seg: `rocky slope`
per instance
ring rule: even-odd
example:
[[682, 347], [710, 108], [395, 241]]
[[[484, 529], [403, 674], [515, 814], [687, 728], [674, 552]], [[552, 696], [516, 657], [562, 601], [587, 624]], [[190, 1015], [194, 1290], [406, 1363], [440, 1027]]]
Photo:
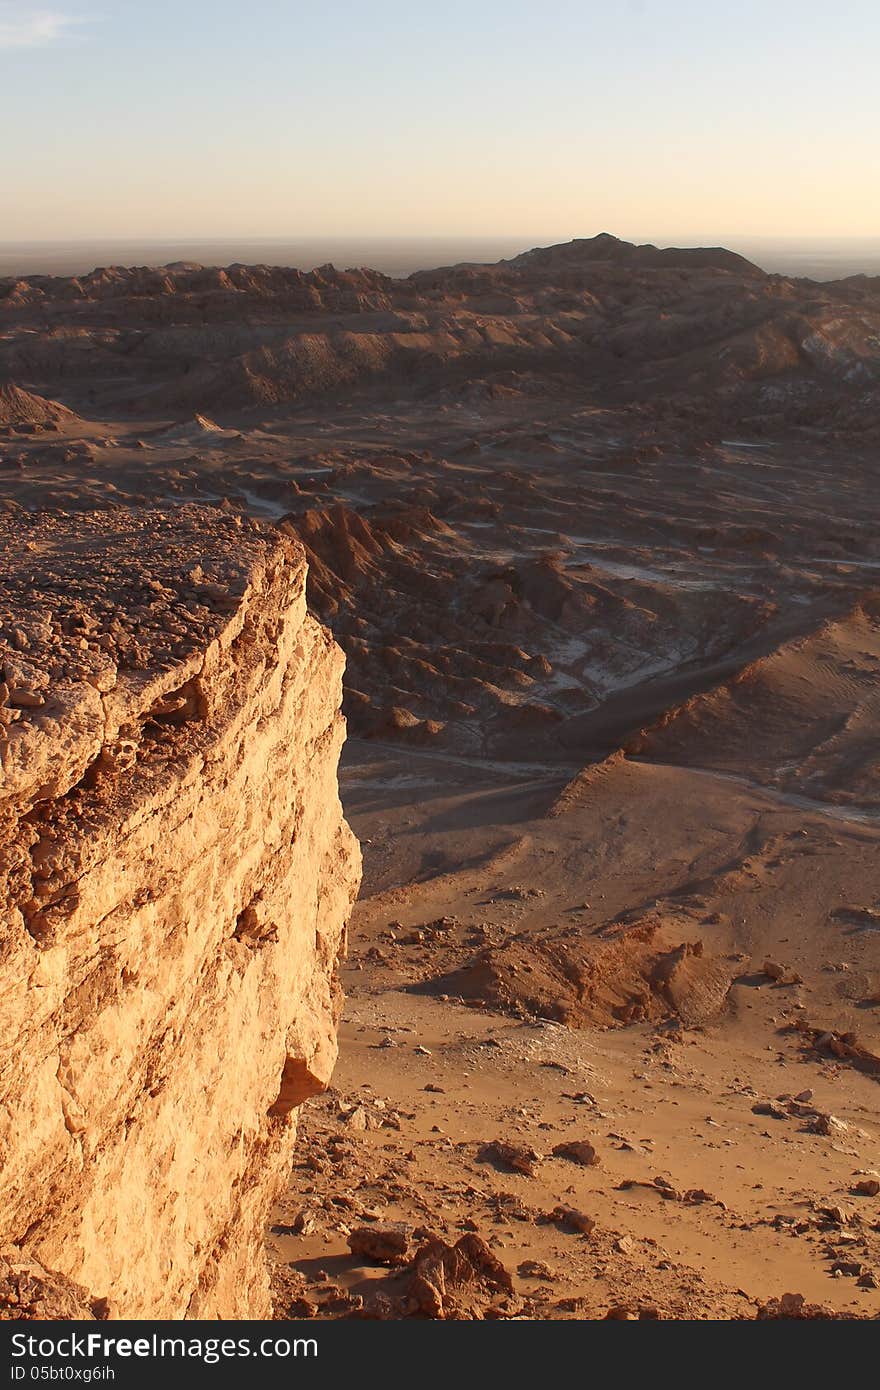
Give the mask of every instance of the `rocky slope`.
[[345, 728], [339, 710], [343, 657], [327, 632], [306, 613], [302, 548], [252, 523], [191, 507], [165, 512], [42, 513], [2, 525], [0, 634], [0, 1092], [0, 1244], [7, 1247], [0, 1300], [15, 1317], [55, 1306], [60, 1296], [103, 1317], [261, 1316], [269, 1306], [262, 1238], [267, 1209], [288, 1176], [299, 1103], [325, 1087], [336, 1056], [337, 962], [359, 876], [359, 853], [338, 804], [336, 768]]

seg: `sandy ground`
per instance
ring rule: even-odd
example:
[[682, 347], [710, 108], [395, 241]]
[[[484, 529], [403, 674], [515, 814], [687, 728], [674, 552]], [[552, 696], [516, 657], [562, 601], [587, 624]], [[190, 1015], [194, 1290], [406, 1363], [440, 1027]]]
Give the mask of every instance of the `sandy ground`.
[[[877, 893], [876, 829], [794, 809], [778, 798], [704, 774], [625, 763], [571, 811], [547, 820], [539, 808], [556, 799], [557, 779], [475, 775], [434, 758], [376, 754], [352, 746], [342, 782], [349, 811], [366, 844], [368, 877], [352, 929], [353, 951], [344, 976], [348, 999], [334, 1092], [306, 1112], [303, 1157], [273, 1226], [270, 1249], [304, 1279], [292, 1292], [318, 1310], [339, 1305], [338, 1288], [370, 1300], [381, 1271], [351, 1256], [346, 1236], [366, 1221], [406, 1221], [454, 1239], [473, 1222], [514, 1276], [527, 1314], [602, 1317], [613, 1307], [656, 1308], [665, 1317], [753, 1317], [757, 1306], [790, 1290], [845, 1314], [880, 1312], [878, 1200], [853, 1190], [877, 1165], [877, 1077], [805, 1046], [797, 1021], [838, 1027], [877, 1016], [864, 1001], [878, 986], [876, 936], [828, 919], [855, 881]], [[416, 992], [491, 937], [532, 936], [561, 921], [601, 922], [644, 899], [649, 881], [664, 913], [687, 905], [680, 932], [734, 958], [735, 982], [720, 1017], [690, 1028], [675, 1023], [579, 1030], [531, 1017], [515, 1018], [441, 994]], [[534, 1176], [501, 1171], [479, 1158], [481, 1146], [497, 1138], [543, 1154]], [[597, 1224], [589, 1237], [540, 1219], [561, 1204], [586, 1212]], [[600, 1161], [587, 1169], [552, 1155], [553, 1146], [571, 1139], [589, 1139]], [[449, 844], [462, 868], [426, 878], [416, 866]], [[775, 984], [761, 969], [768, 953], [804, 978], [801, 984]], [[675, 1201], [661, 1183], [682, 1194], [701, 1189], [700, 1201]], [[371, 886], [406, 876], [410, 884], [371, 893]], [[834, 1115], [830, 1133], [815, 1133], [817, 1115]], [[407, 784], [418, 801], [399, 803]], [[547, 1268], [530, 1275], [529, 1260]]]

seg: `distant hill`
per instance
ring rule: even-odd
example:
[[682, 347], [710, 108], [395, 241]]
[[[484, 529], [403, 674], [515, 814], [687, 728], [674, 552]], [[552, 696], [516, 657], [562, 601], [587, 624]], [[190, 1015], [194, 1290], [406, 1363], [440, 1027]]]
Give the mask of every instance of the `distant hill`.
[[502, 263], [507, 266], [530, 268], [567, 268], [598, 262], [611, 262], [621, 265], [630, 264], [643, 268], [721, 269], [762, 278], [766, 275], [759, 267], [742, 256], [723, 247], [695, 248], [659, 248], [651, 244], [636, 245], [604, 232], [592, 238], [582, 238], [545, 248], [536, 248]]

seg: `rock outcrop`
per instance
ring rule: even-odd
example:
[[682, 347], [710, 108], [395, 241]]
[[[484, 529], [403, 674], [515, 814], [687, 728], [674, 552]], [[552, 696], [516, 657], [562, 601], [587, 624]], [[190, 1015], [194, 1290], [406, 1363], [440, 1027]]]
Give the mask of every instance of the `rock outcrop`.
[[45, 513], [0, 521], [0, 1188], [0, 1244], [16, 1277], [9, 1308], [31, 1306], [19, 1271], [33, 1271], [109, 1317], [260, 1317], [269, 1309], [262, 1235], [269, 1206], [287, 1178], [299, 1104], [326, 1086], [335, 1060], [339, 994], [335, 969], [359, 875], [359, 853], [337, 798], [337, 762], [345, 731], [340, 709], [342, 654], [305, 606], [305, 557], [297, 542], [220, 511], [186, 507], [174, 512]]
[[56, 425], [60, 422], [71, 422], [76, 420], [75, 414], [57, 401], [51, 400], [27, 391], [11, 383], [0, 385], [0, 426], [10, 426], [23, 428]]

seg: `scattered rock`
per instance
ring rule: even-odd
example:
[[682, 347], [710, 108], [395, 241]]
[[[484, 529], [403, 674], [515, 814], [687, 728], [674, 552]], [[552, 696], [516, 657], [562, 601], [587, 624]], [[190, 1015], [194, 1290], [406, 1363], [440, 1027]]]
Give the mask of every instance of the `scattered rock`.
[[723, 1206], [713, 1194], [702, 1188], [693, 1188], [685, 1191], [682, 1195], [681, 1200], [686, 1204], [691, 1204], [714, 1203]]
[[41, 1264], [28, 1258], [17, 1248], [12, 1247], [0, 1253], [0, 1320], [54, 1320], [58, 1321], [103, 1319], [107, 1316], [106, 1306], [97, 1306], [80, 1285], [58, 1272], [45, 1269]]
[[478, 1155], [480, 1160], [510, 1171], [518, 1172], [530, 1177], [534, 1177], [543, 1158], [532, 1146], [513, 1144], [503, 1141], [495, 1140], [482, 1146]]
[[599, 1155], [593, 1144], [587, 1139], [561, 1142], [553, 1147], [552, 1152], [554, 1156], [564, 1158], [582, 1166], [597, 1166], [600, 1162]]
[[767, 977], [775, 982], [779, 982], [786, 978], [788, 972], [786, 967], [772, 960], [768, 959], [763, 962], [762, 971]]
[[850, 1221], [850, 1215], [844, 1208], [837, 1204], [833, 1205], [823, 1206], [818, 1209], [820, 1217], [825, 1221], [832, 1224], [845, 1225]]
[[796, 1293], [786, 1293], [777, 1299], [772, 1299], [759, 1307], [756, 1316], [756, 1320], [781, 1319], [826, 1319], [835, 1317], [833, 1313], [821, 1305], [807, 1303], [803, 1295]]
[[756, 1103], [751, 1107], [754, 1114], [770, 1117], [779, 1120], [783, 1120], [789, 1118], [789, 1113], [783, 1106], [774, 1101], [766, 1101]]
[[880, 1195], [880, 1180], [873, 1178], [866, 1178], [857, 1181], [852, 1188], [853, 1194], [873, 1197]]
[[818, 1113], [813, 1120], [810, 1127], [813, 1132], [821, 1135], [830, 1136], [839, 1135], [847, 1132], [849, 1127], [847, 1123], [830, 1114]]
[[523, 1278], [531, 1278], [549, 1282], [553, 1282], [556, 1277], [555, 1273], [543, 1262], [532, 1259], [528, 1259], [521, 1262], [517, 1267], [517, 1271]]
[[356, 1228], [348, 1234], [347, 1243], [353, 1255], [374, 1263], [393, 1267], [406, 1264], [410, 1258], [413, 1228], [402, 1222], [389, 1223], [378, 1223]]
[[543, 1220], [586, 1235], [590, 1235], [596, 1227], [596, 1221], [581, 1210], [560, 1204], [553, 1208]]
[[452, 1245], [437, 1237], [431, 1238], [417, 1251], [412, 1264], [412, 1274], [404, 1298], [407, 1312], [438, 1319], [464, 1315], [474, 1317], [484, 1311], [486, 1303], [502, 1296], [510, 1298], [513, 1294], [513, 1281], [508, 1271], [479, 1236], [469, 1232]]

